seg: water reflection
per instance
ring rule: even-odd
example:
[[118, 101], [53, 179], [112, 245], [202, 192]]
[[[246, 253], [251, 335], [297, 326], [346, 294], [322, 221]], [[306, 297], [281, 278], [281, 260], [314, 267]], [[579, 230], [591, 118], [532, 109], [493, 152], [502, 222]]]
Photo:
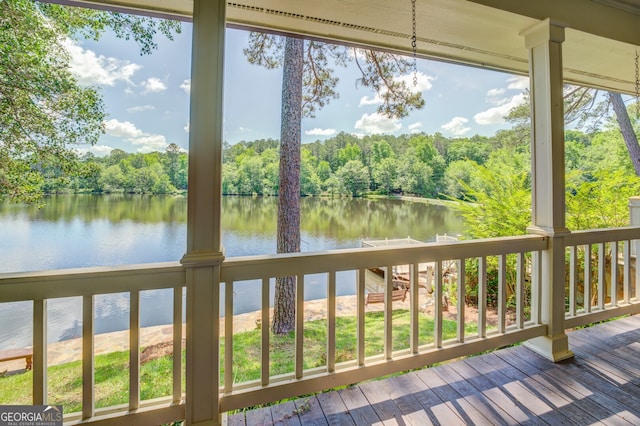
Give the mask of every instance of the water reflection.
[[[104, 196], [83, 195], [79, 196], [59, 196], [46, 198], [44, 206], [0, 204], [0, 254], [3, 260], [0, 264], [0, 272], [13, 272], [93, 266], [104, 266], [180, 260], [186, 249], [187, 197], [173, 196], [110, 195]], [[458, 234], [462, 228], [461, 218], [445, 207], [389, 200], [302, 198], [301, 202], [303, 251], [322, 251], [331, 249], [359, 247], [362, 238], [382, 239], [411, 237], [423, 241], [434, 241], [436, 234]], [[222, 214], [223, 243], [228, 257], [275, 253], [277, 202], [276, 197], [223, 197]], [[0, 349], [31, 345], [32, 302], [0, 304]], [[81, 326], [81, 298], [55, 299], [49, 302], [49, 341], [55, 341], [76, 335]], [[129, 327], [129, 294], [102, 295], [96, 298], [96, 333], [112, 331]], [[145, 292], [140, 299], [153, 301], [141, 307], [141, 326], [171, 323], [172, 295], [171, 290]], [[235, 288], [235, 314], [259, 309], [260, 283], [247, 283]], [[326, 276], [310, 276], [305, 299], [324, 298], [326, 290]], [[338, 294], [353, 294], [353, 273], [343, 273], [338, 281]]]

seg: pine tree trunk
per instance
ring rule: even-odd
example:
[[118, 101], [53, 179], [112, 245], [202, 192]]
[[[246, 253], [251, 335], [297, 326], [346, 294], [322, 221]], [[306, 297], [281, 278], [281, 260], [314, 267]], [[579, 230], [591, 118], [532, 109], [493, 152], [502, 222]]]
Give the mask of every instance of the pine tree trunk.
[[618, 93], [609, 92], [609, 97], [614, 109], [618, 123], [626, 145], [635, 170], [636, 175], [640, 177], [640, 146], [629, 117], [628, 112], [620, 94]]
[[[295, 38], [286, 38], [285, 55], [283, 68], [282, 103], [280, 152], [277, 233], [277, 253], [283, 253], [300, 252], [300, 160], [302, 104], [302, 87], [304, 48], [304, 40]], [[281, 334], [289, 332], [295, 328], [295, 306], [296, 280], [295, 276], [277, 278], [275, 290], [273, 325], [273, 332]]]

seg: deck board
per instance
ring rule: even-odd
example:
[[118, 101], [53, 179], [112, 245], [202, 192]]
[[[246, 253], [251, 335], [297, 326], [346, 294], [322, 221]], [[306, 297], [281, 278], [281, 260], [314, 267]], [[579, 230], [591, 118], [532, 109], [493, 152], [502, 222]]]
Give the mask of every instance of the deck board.
[[302, 424], [312, 426], [325, 426], [329, 424], [325, 415], [316, 396], [314, 396], [307, 398], [299, 399], [294, 402], [298, 410], [300, 420]]
[[597, 414], [594, 417], [591, 413], [600, 413], [600, 416], [608, 417], [614, 413], [603, 410], [601, 406], [591, 403], [587, 400], [580, 398], [574, 400], [564, 389], [554, 385], [543, 376], [543, 372], [534, 367], [520, 356], [524, 351], [513, 351], [511, 356], [505, 356], [500, 352], [495, 353], [502, 358], [502, 359], [527, 376], [523, 380], [534, 391], [548, 400], [555, 410], [562, 409], [568, 416], [571, 420], [578, 424], [598, 424]]
[[229, 416], [229, 424], [266, 425], [276, 424], [299, 425], [451, 425], [486, 424], [505, 425], [575, 424], [640, 425], [640, 316], [633, 316], [569, 332], [570, 348], [575, 352], [575, 358], [557, 363], [552, 363], [523, 346], [517, 346], [438, 366], [380, 380], [366, 382], [343, 389], [260, 409], [246, 411]]
[[266, 409], [254, 410], [249, 410], [245, 411], [245, 417], [247, 425], [268, 425], [273, 424], [273, 419], [271, 414], [271, 410], [267, 407]]
[[[457, 417], [461, 420], [463, 424], [485, 424], [489, 421], [479, 411], [464, 399], [464, 394], [459, 393], [456, 389], [453, 382], [449, 383], [440, 376], [442, 375], [447, 376], [442, 372], [443, 368], [427, 369], [417, 372], [418, 377], [424, 384], [432, 389], [455, 413]], [[454, 417], [451, 422], [458, 421]]]
[[338, 392], [352, 418], [357, 425], [367, 424], [371, 424], [381, 421], [358, 386], [352, 386], [347, 388], [343, 389]]
[[364, 395], [381, 420], [383, 425], [392, 425], [403, 424], [399, 421], [402, 419], [402, 412], [388, 395], [381, 383], [377, 381], [372, 381], [359, 385]]
[[271, 412], [274, 424], [292, 426], [301, 426], [301, 422], [297, 413], [298, 413], [296, 405], [293, 401], [289, 401], [271, 406]]
[[317, 398], [327, 420], [330, 425], [356, 425], [351, 416], [347, 413], [347, 409], [345, 403], [337, 392], [325, 392], [317, 395]]

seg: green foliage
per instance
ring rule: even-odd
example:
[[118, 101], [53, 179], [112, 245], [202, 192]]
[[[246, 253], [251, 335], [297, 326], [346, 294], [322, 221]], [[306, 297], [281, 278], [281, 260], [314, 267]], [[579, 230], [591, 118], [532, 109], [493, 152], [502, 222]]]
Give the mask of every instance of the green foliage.
[[367, 168], [358, 160], [350, 160], [342, 167], [337, 171], [336, 176], [342, 183], [348, 194], [352, 196], [360, 196], [369, 190], [369, 177]]
[[44, 192], [60, 191], [67, 183], [65, 179], [70, 176], [82, 176], [76, 156], [69, 146], [79, 144], [94, 144], [103, 132], [104, 106], [97, 87], [82, 87], [69, 70], [70, 57], [67, 49], [68, 38], [87, 37], [97, 40], [108, 28], [112, 29], [118, 37], [135, 40], [139, 45], [142, 53], [149, 53], [156, 47], [155, 34], [159, 32], [169, 37], [180, 30], [180, 23], [132, 16], [83, 8], [74, 8], [25, 0], [0, 1], [0, 142], [0, 200], [23, 201], [34, 201]]
[[586, 181], [569, 190], [566, 197], [567, 211], [567, 228], [575, 230], [621, 227], [629, 225], [629, 197], [640, 195], [640, 178], [622, 170], [616, 170], [610, 171], [602, 170], [594, 173], [592, 181]]
[[383, 158], [375, 164], [373, 172], [373, 178], [378, 190], [382, 194], [391, 194], [396, 186], [399, 165], [396, 159], [388, 157], [389, 158]]
[[357, 144], [346, 144], [348, 145], [338, 151], [338, 162], [339, 166], [344, 166], [348, 162], [354, 160], [362, 161], [362, 152], [360, 148]]
[[463, 200], [465, 197], [472, 197], [464, 189], [478, 187], [478, 185], [471, 180], [477, 175], [475, 172], [478, 164], [472, 160], [466, 160], [457, 160], [450, 163], [445, 173], [444, 179], [445, 191], [451, 198]]
[[484, 166], [469, 163], [470, 171], [469, 183], [460, 181], [459, 185], [463, 190], [465, 200], [473, 202], [460, 202], [456, 205], [464, 218], [466, 238], [482, 238], [521, 235], [526, 234], [526, 227], [531, 224], [531, 191], [529, 171], [526, 167], [522, 156], [508, 150], [498, 150]]
[[50, 166], [38, 175], [43, 178], [40, 186], [46, 194], [59, 193], [114, 193], [118, 192], [148, 194], [173, 194], [187, 189], [187, 154], [183, 152], [174, 152], [139, 154], [128, 154], [121, 150], [113, 150], [110, 156], [102, 157], [86, 156], [77, 162], [78, 169], [72, 177]]

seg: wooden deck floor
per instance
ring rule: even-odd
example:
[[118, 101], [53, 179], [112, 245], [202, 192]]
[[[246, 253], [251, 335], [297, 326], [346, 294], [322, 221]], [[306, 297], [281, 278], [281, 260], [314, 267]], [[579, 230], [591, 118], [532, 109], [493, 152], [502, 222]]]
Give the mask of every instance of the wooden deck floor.
[[553, 364], [522, 346], [504, 349], [491, 353], [399, 376], [364, 383], [348, 388], [261, 409], [251, 410], [229, 416], [228, 425], [390, 425], [547, 424], [551, 425], [572, 424], [640, 425], [640, 316], [633, 316], [571, 332], [569, 336], [575, 359]]

